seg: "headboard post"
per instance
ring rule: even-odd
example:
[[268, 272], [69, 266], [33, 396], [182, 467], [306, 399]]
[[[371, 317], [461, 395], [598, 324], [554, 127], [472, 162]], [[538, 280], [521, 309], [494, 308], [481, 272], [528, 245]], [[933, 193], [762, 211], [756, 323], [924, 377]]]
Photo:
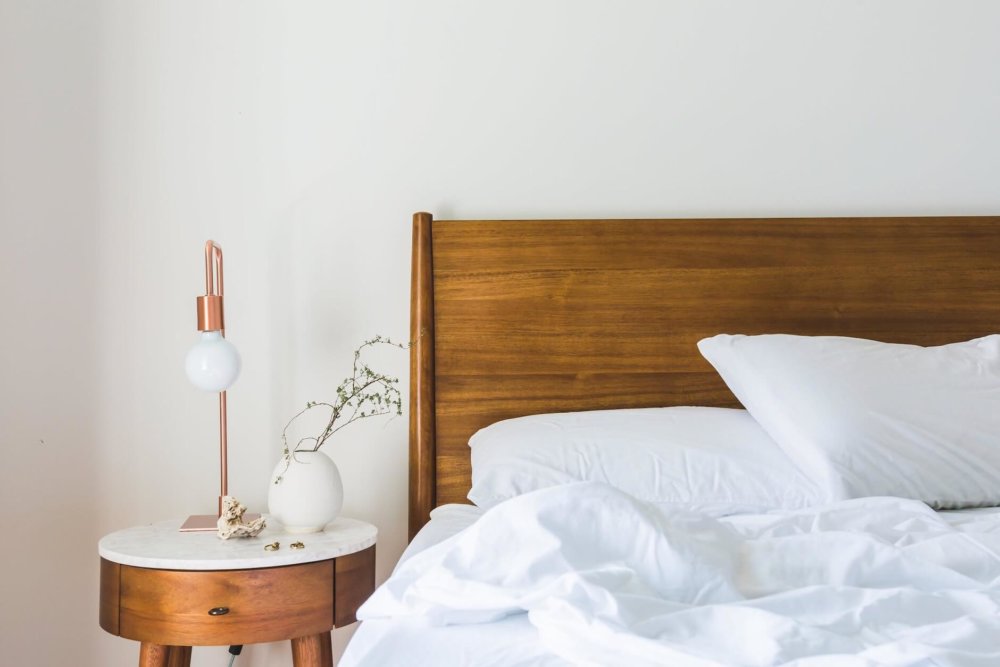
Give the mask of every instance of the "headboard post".
[[430, 511], [435, 507], [436, 498], [434, 349], [434, 315], [432, 249], [432, 214], [419, 212], [413, 215], [413, 240], [412, 249], [410, 353], [409, 492], [409, 536], [411, 540], [428, 520]]

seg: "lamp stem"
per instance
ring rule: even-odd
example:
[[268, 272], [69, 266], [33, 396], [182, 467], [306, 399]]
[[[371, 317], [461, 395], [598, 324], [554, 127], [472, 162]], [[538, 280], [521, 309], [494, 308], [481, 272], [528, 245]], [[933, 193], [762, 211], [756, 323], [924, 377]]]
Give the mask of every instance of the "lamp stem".
[[228, 470], [227, 447], [227, 401], [226, 392], [224, 391], [219, 393], [220, 444], [220, 469], [221, 473], [220, 486], [220, 496], [218, 502], [218, 516], [222, 516], [222, 498], [228, 494]]
[[[223, 497], [228, 495], [227, 421], [227, 394], [223, 390], [219, 395], [220, 456], [220, 495], [218, 501], [217, 516], [221, 517], [223, 508]], [[216, 294], [220, 299], [224, 296], [223, 259], [221, 248], [211, 240], [206, 243], [206, 295]], [[220, 330], [221, 337], [225, 337], [224, 324]], [[220, 325], [224, 320], [220, 317]], [[222, 312], [220, 303], [220, 314]]]
[[224, 295], [223, 274], [223, 260], [221, 248], [214, 241], [208, 240], [205, 246], [205, 258], [206, 296], [216, 295], [220, 296]]

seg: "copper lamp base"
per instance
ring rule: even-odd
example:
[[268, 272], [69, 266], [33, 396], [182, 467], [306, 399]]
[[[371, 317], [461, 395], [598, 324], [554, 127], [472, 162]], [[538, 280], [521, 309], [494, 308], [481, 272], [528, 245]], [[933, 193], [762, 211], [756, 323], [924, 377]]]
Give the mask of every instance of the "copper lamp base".
[[193, 515], [188, 517], [186, 521], [181, 526], [179, 530], [183, 532], [208, 531], [213, 531], [217, 530], [218, 515]]
[[[216, 531], [218, 528], [218, 521], [219, 517], [215, 515], [192, 515], [180, 526], [180, 532]], [[250, 522], [260, 517], [258, 513], [247, 513], [243, 515], [243, 522]]]

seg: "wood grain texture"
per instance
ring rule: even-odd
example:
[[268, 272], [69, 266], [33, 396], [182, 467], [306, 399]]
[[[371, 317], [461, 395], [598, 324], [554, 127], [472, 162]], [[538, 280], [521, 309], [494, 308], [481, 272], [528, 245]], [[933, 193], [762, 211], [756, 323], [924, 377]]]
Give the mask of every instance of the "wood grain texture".
[[167, 667], [190, 667], [192, 652], [192, 647], [188, 646], [171, 646], [169, 652]]
[[169, 667], [169, 660], [171, 647], [147, 642], [143, 642], [140, 647], [139, 667]]
[[[120, 617], [120, 636], [135, 640], [180, 646], [247, 644], [274, 641], [329, 631], [333, 626], [334, 561], [329, 560], [301, 565], [253, 570], [219, 571], [173, 571], [121, 566]], [[226, 615], [210, 616], [207, 611], [217, 607], [229, 607]]]
[[376, 547], [374, 545], [364, 550], [337, 558], [335, 562], [335, 600], [334, 617], [335, 627], [342, 627], [355, 622], [357, 609], [371, 596], [375, 589], [375, 563]]
[[332, 667], [333, 663], [332, 652], [332, 645], [330, 631], [318, 634], [295, 638], [291, 640], [293, 664], [294, 667]]
[[[423, 377], [411, 394], [411, 419], [433, 409], [433, 428], [411, 435], [411, 534], [424, 523], [430, 507], [464, 501], [470, 485], [468, 438], [478, 429], [500, 419], [542, 412], [679, 405], [738, 406], [738, 402], [695, 347], [698, 340], [718, 333], [840, 335], [929, 346], [962, 340], [1000, 331], [1000, 217], [648, 220], [434, 221], [428, 216], [419, 224], [430, 227], [430, 241], [420, 237], [422, 265], [420, 299], [413, 302], [414, 321], [433, 320], [432, 353], [431, 377]], [[432, 286], [426, 286], [426, 269], [431, 269]]]
[[110, 634], [119, 635], [119, 602], [120, 580], [120, 565], [102, 558], [100, 558], [99, 626]]
[[166, 646], [147, 642], [143, 642], [140, 647], [140, 654], [139, 663], [140, 667], [190, 667], [192, 648], [188, 646]]

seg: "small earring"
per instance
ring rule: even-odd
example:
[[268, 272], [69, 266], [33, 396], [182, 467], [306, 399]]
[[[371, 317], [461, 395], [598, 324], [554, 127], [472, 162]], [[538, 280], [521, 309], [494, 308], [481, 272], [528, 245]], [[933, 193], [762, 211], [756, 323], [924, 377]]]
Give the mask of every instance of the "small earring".
[[293, 549], [303, 549], [305, 545], [300, 541], [297, 541], [291, 544], [290, 543], [290, 548]]
[[265, 551], [277, 551], [280, 547], [280, 543], [276, 541], [265, 545], [264, 548]]

